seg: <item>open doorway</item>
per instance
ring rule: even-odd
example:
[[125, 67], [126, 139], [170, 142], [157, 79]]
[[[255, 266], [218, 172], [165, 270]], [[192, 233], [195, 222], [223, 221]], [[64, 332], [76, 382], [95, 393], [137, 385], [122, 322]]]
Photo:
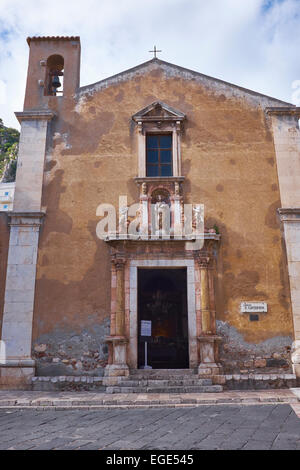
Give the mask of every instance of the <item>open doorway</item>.
[[[145, 362], [145, 348], [144, 346], [146, 338], [148, 345], [148, 364], [155, 369], [174, 369], [189, 368], [188, 320], [187, 305], [187, 268], [158, 269], [138, 268], [138, 367], [142, 367]], [[151, 337], [141, 337], [141, 320], [151, 321]]]

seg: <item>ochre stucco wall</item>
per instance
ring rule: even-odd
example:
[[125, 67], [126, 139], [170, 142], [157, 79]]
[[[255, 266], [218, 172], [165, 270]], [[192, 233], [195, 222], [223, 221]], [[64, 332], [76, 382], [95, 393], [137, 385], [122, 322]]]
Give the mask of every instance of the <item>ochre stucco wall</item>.
[[[158, 99], [187, 114], [181, 146], [184, 197], [186, 203], [204, 203], [207, 228], [217, 225], [221, 235], [216, 282], [216, 314], [220, 330], [231, 344], [238, 343], [249, 355], [270, 356], [277, 350], [283, 354], [291, 340], [293, 332], [286, 261], [276, 209], [281, 206], [271, 125], [262, 109], [268, 104], [268, 99], [227, 86], [187, 76], [184, 72], [174, 73], [154, 65], [124, 79], [84, 89], [74, 98], [49, 98], [49, 107], [57, 111], [58, 116], [51, 125], [44, 177], [43, 204], [47, 213], [41, 233], [38, 260], [33, 336], [33, 344], [47, 344], [47, 350], [42, 346], [34, 355], [45, 359], [65, 352], [69, 364], [87, 359], [86, 367], [101, 369], [105, 359], [106, 350], [101, 337], [108, 332], [110, 308], [110, 269], [108, 246], [96, 237], [96, 207], [102, 203], [110, 203], [118, 207], [118, 195], [128, 195], [128, 204], [138, 201], [138, 188], [134, 180], [138, 172], [137, 130], [130, 116]], [[249, 315], [241, 315], [239, 311], [240, 302], [246, 300], [268, 302], [268, 313], [260, 316], [260, 322], [249, 322]], [[234, 349], [229, 345], [221, 354], [234, 355]], [[86, 339], [80, 340], [83, 333]]]

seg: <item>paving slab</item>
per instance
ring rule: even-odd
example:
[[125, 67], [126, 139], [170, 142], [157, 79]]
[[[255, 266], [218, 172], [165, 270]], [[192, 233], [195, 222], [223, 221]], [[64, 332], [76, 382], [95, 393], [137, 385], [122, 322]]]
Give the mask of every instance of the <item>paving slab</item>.
[[0, 408], [20, 408], [51, 409], [52, 407], [58, 409], [79, 408], [96, 409], [120, 407], [135, 408], [150, 406], [172, 407], [185, 406], [195, 406], [214, 404], [228, 404], [241, 403], [245, 404], [266, 403], [292, 403], [296, 405], [300, 403], [300, 394], [299, 389], [292, 389], [251, 391], [228, 391], [220, 393], [172, 393], [114, 394], [109, 394], [90, 392], [40, 392], [30, 391], [26, 392], [20, 391], [0, 391]]

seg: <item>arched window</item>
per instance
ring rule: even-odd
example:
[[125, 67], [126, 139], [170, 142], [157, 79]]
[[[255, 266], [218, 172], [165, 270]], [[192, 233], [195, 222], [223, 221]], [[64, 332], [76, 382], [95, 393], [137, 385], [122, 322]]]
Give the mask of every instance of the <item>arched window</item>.
[[63, 88], [64, 66], [64, 58], [60, 55], [51, 55], [47, 61], [47, 69], [45, 85], [45, 96], [63, 96]]

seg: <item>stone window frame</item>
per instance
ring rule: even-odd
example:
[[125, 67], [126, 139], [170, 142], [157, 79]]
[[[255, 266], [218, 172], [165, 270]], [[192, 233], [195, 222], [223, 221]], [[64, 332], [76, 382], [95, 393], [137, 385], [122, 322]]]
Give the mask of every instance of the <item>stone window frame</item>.
[[[148, 178], [146, 175], [146, 136], [150, 134], [164, 134], [168, 133], [172, 134], [172, 158], [173, 172], [172, 176], [164, 177], [163, 178], [181, 177], [181, 138], [183, 127], [183, 122], [186, 118], [185, 114], [175, 109], [160, 101], [156, 101], [142, 110], [135, 114], [132, 118], [137, 124], [138, 138], [138, 177], [144, 178]], [[162, 178], [158, 175], [157, 179]]]

